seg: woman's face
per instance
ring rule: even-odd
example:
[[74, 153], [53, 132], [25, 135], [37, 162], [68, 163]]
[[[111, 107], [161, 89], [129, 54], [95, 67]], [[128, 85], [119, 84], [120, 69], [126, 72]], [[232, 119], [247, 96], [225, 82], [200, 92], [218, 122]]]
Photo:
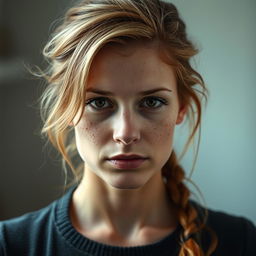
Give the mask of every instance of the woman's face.
[[[161, 169], [169, 158], [172, 150], [174, 131], [175, 125], [182, 122], [185, 111], [179, 104], [175, 77], [173, 68], [161, 60], [155, 47], [139, 43], [135, 43], [128, 46], [105, 46], [97, 55], [92, 64], [87, 86], [86, 103], [81, 120], [75, 126], [75, 134], [78, 151], [86, 166], [85, 172], [90, 172], [101, 184], [121, 189], [133, 189], [142, 187], [152, 179], [161, 176]], [[78, 119], [78, 114], [74, 121]]]

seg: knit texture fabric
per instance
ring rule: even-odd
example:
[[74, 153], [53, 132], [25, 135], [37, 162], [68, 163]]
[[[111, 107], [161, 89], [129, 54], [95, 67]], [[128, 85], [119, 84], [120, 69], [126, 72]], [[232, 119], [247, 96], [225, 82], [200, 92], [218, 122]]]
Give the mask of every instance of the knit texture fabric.
[[[154, 243], [141, 246], [133, 246], [129, 247], [113, 246], [94, 241], [80, 234], [72, 225], [69, 215], [69, 207], [74, 188], [72, 188], [61, 198], [55, 201], [48, 206], [38, 211], [26, 214], [20, 217], [0, 222], [0, 256], [83, 256], [177, 256], [180, 248], [179, 236], [182, 229], [179, 225], [176, 230], [159, 241]], [[256, 256], [256, 228], [251, 222], [244, 218], [236, 217], [220, 212], [209, 211], [209, 215], [207, 224], [216, 232], [219, 240], [218, 248], [213, 255], [237, 255]], [[210, 238], [205, 231], [202, 236], [203, 248], [206, 248], [209, 244]], [[202, 210], [201, 206], [197, 205], [197, 208]]]

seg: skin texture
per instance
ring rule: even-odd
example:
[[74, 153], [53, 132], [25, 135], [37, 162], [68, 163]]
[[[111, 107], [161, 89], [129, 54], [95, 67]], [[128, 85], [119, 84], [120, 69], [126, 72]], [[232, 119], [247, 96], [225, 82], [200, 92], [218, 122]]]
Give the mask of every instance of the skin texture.
[[[155, 45], [136, 42], [125, 46], [109, 45], [102, 48], [93, 61], [87, 85], [86, 104], [80, 121], [79, 114], [74, 118], [76, 142], [79, 153], [85, 164], [85, 171], [82, 181], [74, 193], [71, 210], [71, 216], [73, 224], [78, 231], [84, 235], [97, 241], [113, 245], [127, 246], [148, 244], [159, 240], [174, 230], [177, 224], [172, 207], [167, 197], [161, 173], [161, 169], [171, 155], [175, 126], [183, 121], [185, 110], [179, 103], [177, 92], [175, 75], [172, 67], [161, 60]], [[118, 169], [106, 159], [119, 154], [137, 154], [147, 158], [139, 167], [131, 169]], [[162, 88], [163, 90], [146, 95], [141, 94], [145, 91]], [[110, 95], [103, 95], [91, 91], [102, 90], [112, 93]]]

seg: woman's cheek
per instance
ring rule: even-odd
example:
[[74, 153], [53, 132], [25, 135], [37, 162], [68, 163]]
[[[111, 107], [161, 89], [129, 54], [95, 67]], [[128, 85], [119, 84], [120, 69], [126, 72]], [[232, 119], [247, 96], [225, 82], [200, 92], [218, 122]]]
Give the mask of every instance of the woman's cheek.
[[149, 135], [152, 139], [153, 137], [155, 141], [155, 143], [162, 143], [166, 144], [167, 142], [171, 142], [173, 138], [173, 135], [175, 126], [174, 122], [168, 123], [162, 122], [164, 123], [162, 123], [155, 125], [152, 126], [152, 130]]
[[78, 139], [82, 141], [80, 142], [85, 145], [88, 143], [97, 145], [97, 136], [98, 130], [97, 126], [94, 125], [93, 122], [83, 120], [82, 118], [81, 120], [77, 126], [77, 131]]

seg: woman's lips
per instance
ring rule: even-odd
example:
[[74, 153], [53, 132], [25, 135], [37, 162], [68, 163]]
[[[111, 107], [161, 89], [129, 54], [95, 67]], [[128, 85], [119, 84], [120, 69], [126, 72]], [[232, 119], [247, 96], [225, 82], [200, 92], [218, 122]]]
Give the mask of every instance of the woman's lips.
[[110, 158], [107, 159], [110, 164], [115, 168], [120, 169], [134, 169], [140, 167], [148, 158], [142, 155], [131, 153], [129, 154], [119, 154], [115, 155]]
[[112, 166], [113, 165], [115, 168], [122, 169], [132, 169], [140, 167], [144, 161], [145, 162], [148, 159], [144, 158], [138, 158], [136, 159], [110, 159], [108, 160]]

